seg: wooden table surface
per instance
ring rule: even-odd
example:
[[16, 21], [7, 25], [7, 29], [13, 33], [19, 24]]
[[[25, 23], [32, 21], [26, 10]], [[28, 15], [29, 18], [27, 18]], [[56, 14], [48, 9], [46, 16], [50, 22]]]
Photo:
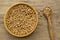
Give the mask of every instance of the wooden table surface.
[[[53, 12], [51, 18], [53, 27], [54, 35], [55, 40], [60, 40], [60, 0], [0, 0], [0, 40], [51, 40], [49, 39], [48, 26], [47, 21], [44, 16], [43, 13], [43, 11], [42, 11], [44, 7], [48, 6], [52, 8]], [[11, 6], [13, 4], [17, 2], [25, 2], [30, 4], [33, 5], [33, 8], [34, 6], [37, 11], [39, 15], [39, 20], [38, 25], [35, 31], [30, 35], [28, 37], [20, 38], [15, 37], [9, 34], [4, 27], [4, 15], [6, 12], [7, 8]]]

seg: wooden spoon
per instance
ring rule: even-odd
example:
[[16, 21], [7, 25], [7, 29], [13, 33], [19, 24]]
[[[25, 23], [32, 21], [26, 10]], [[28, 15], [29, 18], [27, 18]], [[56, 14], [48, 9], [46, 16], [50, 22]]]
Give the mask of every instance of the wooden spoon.
[[53, 30], [50, 17], [51, 17], [52, 9], [50, 7], [46, 7], [45, 9], [44, 7], [44, 14], [47, 19], [48, 23], [48, 28], [49, 32], [50, 40], [54, 40]]

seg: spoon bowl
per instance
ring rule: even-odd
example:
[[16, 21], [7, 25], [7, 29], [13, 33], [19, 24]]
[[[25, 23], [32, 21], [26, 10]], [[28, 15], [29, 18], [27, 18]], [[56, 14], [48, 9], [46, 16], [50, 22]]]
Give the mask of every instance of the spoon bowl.
[[46, 7], [45, 9], [44, 7], [44, 14], [46, 17], [50, 17], [52, 12], [52, 9], [50, 7]]

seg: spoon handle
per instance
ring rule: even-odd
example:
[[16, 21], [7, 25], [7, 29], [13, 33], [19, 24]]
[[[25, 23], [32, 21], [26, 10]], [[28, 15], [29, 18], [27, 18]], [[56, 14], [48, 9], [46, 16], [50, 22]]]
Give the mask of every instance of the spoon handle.
[[48, 28], [49, 32], [50, 40], [54, 40], [53, 30], [50, 17], [49, 16], [47, 22], [48, 20]]

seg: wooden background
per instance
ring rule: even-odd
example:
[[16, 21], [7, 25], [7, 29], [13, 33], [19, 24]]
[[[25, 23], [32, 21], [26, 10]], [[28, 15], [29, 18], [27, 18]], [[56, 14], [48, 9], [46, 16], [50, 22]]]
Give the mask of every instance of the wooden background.
[[[44, 7], [48, 6], [52, 8], [53, 12], [51, 18], [53, 27], [54, 35], [55, 40], [60, 40], [60, 0], [0, 0], [0, 40], [50, 40], [49, 37], [48, 28], [47, 24], [48, 26], [47, 21], [44, 16], [43, 13], [43, 11], [42, 11]], [[11, 6], [13, 4], [17, 2], [25, 2], [30, 4], [33, 5], [33, 8], [34, 6], [37, 11], [39, 15], [39, 20], [37, 28], [30, 36], [22, 38], [18, 38], [13, 36], [8, 33], [4, 27], [4, 15], [6, 12], [7, 8]]]

